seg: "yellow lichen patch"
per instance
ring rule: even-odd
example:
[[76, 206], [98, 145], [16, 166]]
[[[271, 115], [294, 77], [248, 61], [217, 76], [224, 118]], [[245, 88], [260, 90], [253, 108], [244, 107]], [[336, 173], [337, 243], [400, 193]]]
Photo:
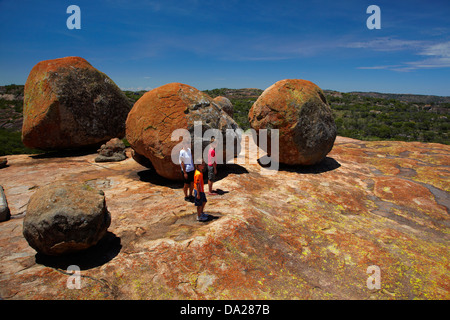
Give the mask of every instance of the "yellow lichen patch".
[[447, 192], [450, 192], [450, 172], [445, 168], [432, 168], [424, 166], [420, 166], [416, 168], [417, 176], [413, 177], [414, 180], [432, 185], [433, 186]]
[[418, 210], [427, 215], [435, 219], [445, 219], [447, 216], [446, 208], [444, 206], [437, 204], [432, 193], [425, 187], [412, 181], [404, 179], [387, 177], [378, 177], [373, 180], [375, 180], [374, 194], [382, 200], [392, 202], [411, 209]]

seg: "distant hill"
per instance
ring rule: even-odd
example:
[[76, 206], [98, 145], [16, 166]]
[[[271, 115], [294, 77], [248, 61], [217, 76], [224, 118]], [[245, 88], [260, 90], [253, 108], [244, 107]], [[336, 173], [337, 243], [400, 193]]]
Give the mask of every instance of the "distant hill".
[[[367, 92], [360, 92], [354, 91], [356, 92], [350, 92], [347, 94], [355, 95], [363, 97], [377, 98], [390, 100], [391, 99], [399, 100], [400, 101], [405, 102], [420, 103], [431, 104], [450, 103], [450, 96], [421, 95], [413, 94], [397, 94], [389, 93]], [[330, 94], [337, 93], [337, 91], [329, 90], [324, 90], [324, 94]]]
[[[356, 91], [345, 93], [333, 90], [323, 90], [326, 95], [353, 95], [363, 97], [376, 98], [388, 100], [394, 99], [403, 102], [431, 104], [435, 104], [450, 103], [450, 96], [421, 95], [417, 94], [398, 94], [390, 93], [368, 92], [360, 92]], [[224, 96], [231, 100], [232, 99], [258, 98], [264, 90], [253, 88], [244, 88], [238, 89], [222, 88], [220, 89], [205, 90], [204, 92], [208, 93], [211, 97]]]

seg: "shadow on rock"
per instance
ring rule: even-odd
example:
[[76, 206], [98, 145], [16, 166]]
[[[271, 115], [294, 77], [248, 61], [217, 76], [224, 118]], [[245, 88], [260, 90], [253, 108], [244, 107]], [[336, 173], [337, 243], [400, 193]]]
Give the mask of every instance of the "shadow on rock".
[[163, 177], [159, 175], [156, 171], [151, 169], [140, 171], [136, 173], [141, 181], [150, 183], [155, 185], [168, 187], [174, 189], [179, 189], [183, 188], [183, 182], [179, 181], [174, 181]]
[[34, 159], [60, 158], [77, 157], [84, 156], [92, 154], [96, 154], [99, 147], [97, 146], [93, 146], [91, 147], [87, 147], [75, 149], [70, 149], [54, 151], [41, 151], [44, 153], [29, 156]]
[[288, 165], [280, 163], [278, 166], [273, 166], [274, 168], [271, 167], [270, 161], [267, 156], [265, 156], [258, 159], [258, 163], [263, 167], [269, 170], [277, 170], [281, 171], [294, 172], [304, 174], [318, 174], [334, 170], [342, 166], [334, 158], [327, 157], [323, 160], [317, 164], [309, 166], [302, 166]]
[[[244, 167], [240, 165], [236, 164], [221, 164], [223, 165], [218, 165], [217, 170], [216, 178], [215, 181], [217, 181], [221, 180], [225, 178], [230, 174], [249, 174], [248, 170]], [[207, 181], [207, 177], [208, 175], [207, 170], [205, 170], [204, 175]]]
[[122, 247], [120, 239], [113, 233], [107, 232], [103, 238], [94, 246], [85, 250], [75, 253], [58, 256], [50, 256], [40, 253], [36, 253], [36, 263], [49, 267], [62, 269], [66, 270], [71, 265], [76, 265], [82, 270], [86, 270], [100, 266], [110, 261], [119, 254]]
[[227, 191], [220, 189], [216, 189], [213, 191], [219, 195], [223, 195], [227, 193], [229, 193], [229, 191]]
[[[141, 181], [150, 183], [155, 185], [167, 187], [174, 189], [182, 189], [184, 184], [182, 181], [174, 181], [163, 177], [159, 175], [156, 171], [151, 169], [140, 171], [136, 173]], [[219, 165], [217, 169], [217, 173], [215, 181], [221, 180], [225, 178], [230, 174], [244, 174], [249, 173], [247, 169], [239, 165], [235, 164], [227, 164], [225, 165]], [[207, 169], [203, 171], [204, 182], [207, 183], [208, 177]], [[223, 193], [227, 192], [223, 191]]]
[[207, 219], [204, 221], [202, 222], [208, 222], [219, 219], [222, 216], [216, 215], [212, 215], [214, 214], [207, 213], [206, 216], [207, 214]]

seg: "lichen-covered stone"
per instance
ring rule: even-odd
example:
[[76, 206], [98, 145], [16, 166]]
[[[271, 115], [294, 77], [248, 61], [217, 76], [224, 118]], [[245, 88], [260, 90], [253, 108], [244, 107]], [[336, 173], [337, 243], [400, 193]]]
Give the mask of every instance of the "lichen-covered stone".
[[26, 82], [24, 92], [24, 116], [22, 132], [22, 140], [27, 147], [45, 150], [53, 150], [97, 146], [115, 137], [123, 137], [125, 133], [125, 121], [128, 113], [131, 108], [131, 104], [121, 90], [108, 76], [91, 66], [85, 59], [78, 57], [68, 57], [58, 59], [42, 61], [33, 67]]
[[[322, 161], [331, 150], [336, 137], [336, 127], [331, 110], [321, 89], [311, 81], [295, 79], [280, 80], [266, 89], [253, 105], [249, 112], [249, 122], [258, 135], [260, 129], [279, 129], [279, 162], [290, 165], [312, 165]], [[268, 146], [266, 150], [270, 155], [271, 151], [270, 139], [268, 139]]]
[[96, 150], [99, 154], [95, 160], [95, 162], [111, 162], [122, 161], [127, 158], [125, 150], [125, 145], [122, 140], [117, 138], [113, 138], [105, 144], [102, 145], [99, 150]]
[[[208, 138], [194, 137], [194, 126], [196, 122], [201, 124], [201, 134], [210, 129], [217, 129], [222, 138], [223, 163], [236, 155], [240, 147], [239, 137], [235, 132], [239, 125], [230, 117], [206, 94], [188, 85], [179, 83], [170, 83], [154, 89], [143, 95], [135, 104], [129, 114], [126, 123], [126, 137], [131, 146], [139, 156], [147, 158], [159, 175], [172, 180], [181, 180], [182, 176], [179, 164], [172, 161], [172, 149], [176, 155], [181, 148], [180, 140], [172, 140], [172, 133], [178, 129], [185, 129], [189, 132], [192, 144], [198, 141], [202, 144], [202, 154], [204, 149], [210, 142]], [[226, 152], [226, 142], [229, 138], [235, 146], [233, 154]], [[201, 159], [203, 155], [196, 154], [193, 146], [192, 150], [194, 159]], [[144, 163], [141, 159], [140, 164]]]
[[106, 207], [104, 192], [95, 189], [85, 184], [60, 181], [40, 188], [30, 197], [25, 218], [23, 222], [23, 234], [30, 246], [39, 252], [49, 255], [59, 255], [84, 250], [94, 245], [104, 236], [111, 221], [111, 217]]
[[225, 97], [221, 96], [216, 96], [218, 97], [214, 98], [214, 102], [216, 102], [222, 109], [224, 111], [231, 117], [233, 117], [234, 112], [234, 108], [233, 105], [229, 99]]

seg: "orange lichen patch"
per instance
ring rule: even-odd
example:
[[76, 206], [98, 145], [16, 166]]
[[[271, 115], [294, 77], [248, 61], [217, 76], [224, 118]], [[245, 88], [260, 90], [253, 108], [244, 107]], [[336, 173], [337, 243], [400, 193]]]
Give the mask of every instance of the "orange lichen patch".
[[350, 145], [340, 146], [339, 145], [334, 147], [332, 151], [329, 153], [330, 157], [338, 156], [345, 157], [346, 160], [354, 162], [363, 163], [366, 161], [365, 158], [366, 154], [365, 150], [359, 147], [353, 147], [353, 145]]
[[365, 192], [354, 186], [350, 187], [348, 185], [336, 183], [331, 183], [329, 186], [321, 187], [311, 191], [312, 193], [312, 197], [316, 199], [321, 199], [325, 202], [333, 205], [336, 212], [343, 214], [359, 214], [368, 212], [368, 208], [365, 200], [366, 196]]
[[399, 204], [406, 207], [417, 210], [418, 209], [431, 217], [439, 220], [448, 218], [447, 212], [444, 206], [437, 204], [433, 195], [427, 188], [409, 180], [387, 177], [375, 177], [375, 183], [374, 192], [376, 196], [383, 200]]

